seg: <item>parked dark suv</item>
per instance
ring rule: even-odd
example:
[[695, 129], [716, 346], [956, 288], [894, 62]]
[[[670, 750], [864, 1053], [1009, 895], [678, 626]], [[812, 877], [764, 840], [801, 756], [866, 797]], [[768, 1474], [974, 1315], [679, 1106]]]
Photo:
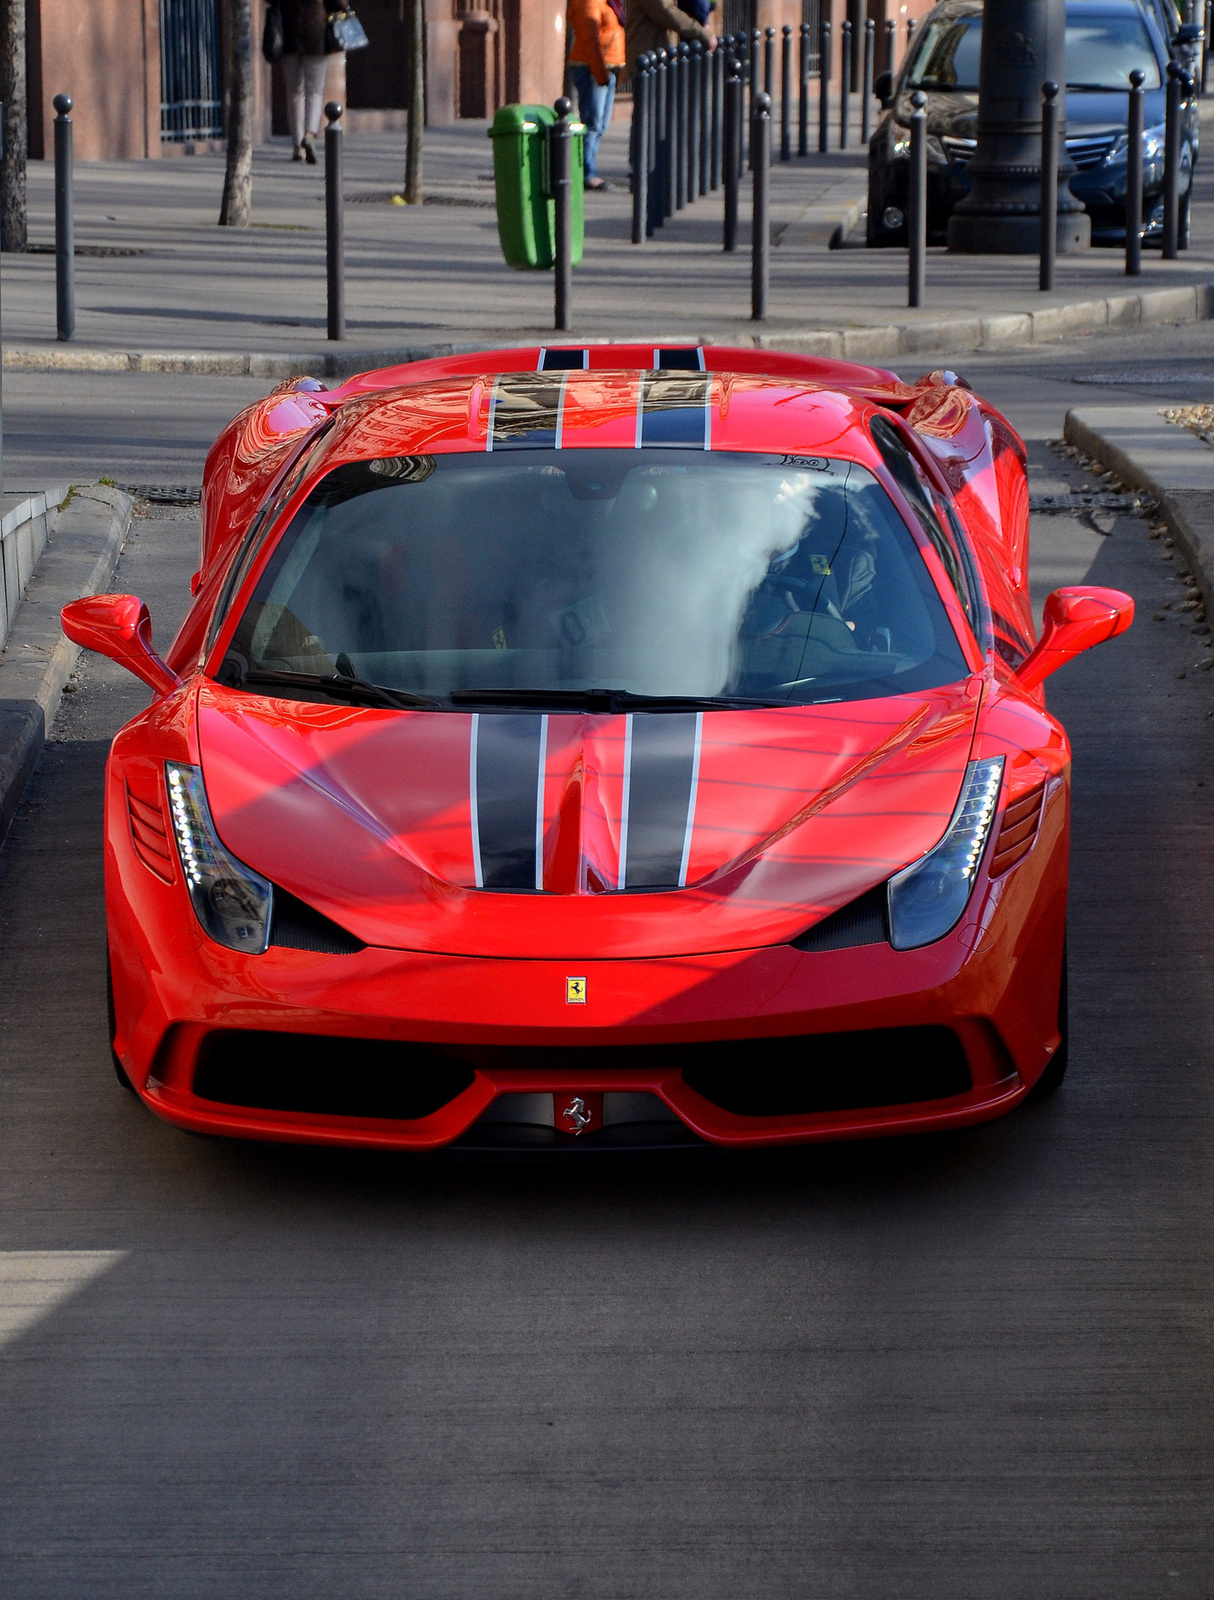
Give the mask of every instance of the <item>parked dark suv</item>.
[[[1091, 215], [1093, 244], [1124, 243], [1129, 72], [1137, 68], [1145, 72], [1144, 202], [1142, 222], [1145, 242], [1159, 242], [1162, 236], [1165, 88], [1169, 48], [1159, 30], [1155, 0], [1067, 0], [1067, 153], [1077, 169], [1069, 187]], [[943, 0], [925, 21], [895, 83], [887, 73], [876, 85], [887, 109], [870, 143], [867, 241], [870, 246], [905, 246], [911, 93], [920, 88], [928, 99], [928, 237], [931, 242], [945, 242], [949, 215], [970, 188], [967, 166], [976, 144], [978, 74], [983, 0]], [[1183, 115], [1181, 236], [1187, 241], [1190, 176], [1197, 149], [1196, 99], [1186, 102]]]

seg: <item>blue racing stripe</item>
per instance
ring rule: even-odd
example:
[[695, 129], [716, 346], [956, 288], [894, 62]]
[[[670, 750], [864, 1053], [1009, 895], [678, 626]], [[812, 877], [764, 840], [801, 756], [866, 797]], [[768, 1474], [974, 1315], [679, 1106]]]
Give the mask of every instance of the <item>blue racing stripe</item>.
[[657, 370], [641, 374], [639, 447], [709, 448], [711, 424], [711, 379], [709, 375]]

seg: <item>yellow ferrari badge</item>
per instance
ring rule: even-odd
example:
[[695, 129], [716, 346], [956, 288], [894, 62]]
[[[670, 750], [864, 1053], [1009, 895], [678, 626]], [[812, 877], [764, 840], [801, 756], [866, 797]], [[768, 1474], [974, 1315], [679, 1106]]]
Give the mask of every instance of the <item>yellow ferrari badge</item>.
[[566, 977], [566, 999], [568, 1004], [585, 1004], [587, 996], [587, 982], [585, 977]]

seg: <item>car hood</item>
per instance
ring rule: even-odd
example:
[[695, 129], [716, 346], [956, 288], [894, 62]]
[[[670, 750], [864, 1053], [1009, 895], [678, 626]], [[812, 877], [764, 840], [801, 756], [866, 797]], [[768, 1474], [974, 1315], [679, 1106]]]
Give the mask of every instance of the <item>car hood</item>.
[[[1066, 96], [1066, 134], [1068, 138], [1096, 136], [1103, 133], [1124, 130], [1127, 125], [1127, 97], [1124, 93], [1072, 90]], [[968, 92], [930, 91], [926, 96], [927, 131], [939, 137], [977, 138], [978, 96]], [[1144, 93], [1144, 126], [1150, 127], [1162, 122], [1165, 114], [1165, 93], [1161, 88]], [[909, 126], [913, 110], [910, 91], [898, 94], [894, 115], [898, 125]]]
[[266, 698], [203, 683], [197, 702], [197, 737], [210, 808], [222, 841], [242, 861], [374, 946], [485, 956], [546, 958], [667, 956], [784, 943], [937, 844], [954, 810], [972, 743], [983, 680], [976, 676], [946, 688], [879, 700], [772, 710], [630, 715], [409, 712], [330, 706]]

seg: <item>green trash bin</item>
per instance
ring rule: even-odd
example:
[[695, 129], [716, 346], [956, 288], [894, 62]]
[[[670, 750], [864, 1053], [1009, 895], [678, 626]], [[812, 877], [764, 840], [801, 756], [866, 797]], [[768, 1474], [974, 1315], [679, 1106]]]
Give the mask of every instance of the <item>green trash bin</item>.
[[[554, 109], [543, 105], [510, 104], [499, 108], [488, 134], [493, 143], [495, 189], [499, 236], [506, 264], [518, 269], [551, 269], [555, 262], [555, 206], [549, 179], [548, 130], [557, 121]], [[583, 152], [584, 124], [572, 121], [571, 180], [572, 263], [576, 266], [582, 260], [584, 223]]]

